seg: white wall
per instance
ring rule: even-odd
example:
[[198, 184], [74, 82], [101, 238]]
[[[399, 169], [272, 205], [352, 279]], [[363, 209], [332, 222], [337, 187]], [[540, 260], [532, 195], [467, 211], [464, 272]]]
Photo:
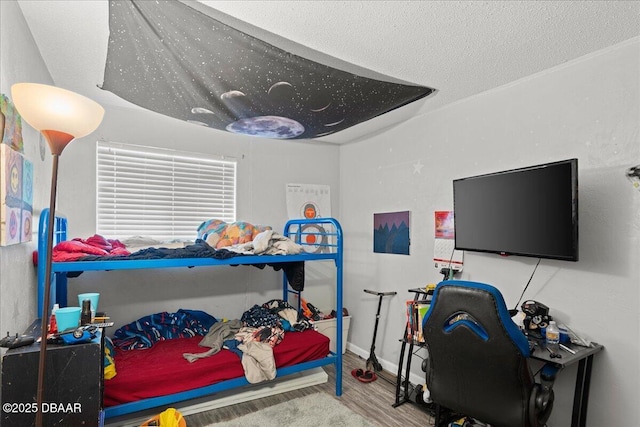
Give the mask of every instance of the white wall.
[[[3, 247], [0, 247], [0, 334], [22, 332], [38, 317], [36, 299], [36, 278], [31, 254], [36, 248], [36, 236], [34, 232], [33, 242]], [[0, 1], [0, 92], [11, 99], [11, 84], [27, 81], [51, 84], [51, 79], [24, 19], [17, 2]], [[34, 165], [34, 191], [33, 212], [35, 225], [42, 208], [49, 203], [49, 189], [51, 177], [51, 156], [47, 148], [44, 161], [40, 158], [39, 134], [27, 124], [23, 124], [24, 155]], [[1, 355], [6, 349], [0, 349]]]
[[[640, 163], [639, 120], [640, 41], [636, 39], [423, 116], [363, 142], [341, 147], [341, 214], [345, 235], [346, 304], [353, 316], [349, 338], [351, 348], [367, 356], [371, 342], [377, 299], [362, 290], [399, 291], [397, 296], [385, 299], [375, 353], [393, 373], [399, 357], [399, 339], [404, 329], [404, 301], [413, 297], [407, 290], [443, 279], [433, 266], [434, 210], [452, 210], [452, 179], [575, 157], [579, 158], [579, 181], [580, 261], [576, 263], [543, 259], [524, 298], [538, 300], [550, 306], [551, 314], [607, 348], [595, 357], [588, 415], [588, 426], [636, 425], [640, 415], [637, 404], [637, 386], [640, 380], [639, 322], [640, 256], [640, 192], [632, 187], [624, 175], [626, 168]], [[501, 290], [509, 307], [514, 307], [535, 265], [537, 259], [466, 252], [463, 278], [493, 284]], [[372, 253], [373, 212], [411, 211], [411, 256]], [[556, 384], [556, 404], [548, 426], [569, 426], [576, 368], [572, 366], [559, 374]], [[414, 358], [412, 379], [422, 380], [419, 359]]]

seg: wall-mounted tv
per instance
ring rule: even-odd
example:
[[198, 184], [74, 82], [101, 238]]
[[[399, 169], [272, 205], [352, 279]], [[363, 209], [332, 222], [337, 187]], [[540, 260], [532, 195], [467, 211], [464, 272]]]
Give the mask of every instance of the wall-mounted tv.
[[570, 159], [556, 162], [453, 180], [455, 248], [460, 250], [484, 252], [574, 261], [578, 261], [578, 159]]

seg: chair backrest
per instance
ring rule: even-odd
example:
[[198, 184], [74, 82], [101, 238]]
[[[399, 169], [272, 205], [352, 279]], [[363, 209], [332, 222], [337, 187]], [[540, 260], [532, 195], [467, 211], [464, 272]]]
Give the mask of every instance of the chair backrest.
[[495, 287], [486, 284], [454, 280], [440, 282], [435, 291], [431, 305], [423, 321], [423, 328], [426, 346], [428, 350], [427, 377], [427, 387], [434, 402], [447, 408], [495, 426], [513, 427], [530, 425], [528, 417], [528, 407], [534, 381], [528, 362], [529, 350], [527, 339], [511, 319], [501, 294]]

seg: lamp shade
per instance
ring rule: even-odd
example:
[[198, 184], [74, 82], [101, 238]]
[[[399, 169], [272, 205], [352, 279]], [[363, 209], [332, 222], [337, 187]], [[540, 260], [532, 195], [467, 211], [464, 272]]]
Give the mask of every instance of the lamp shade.
[[11, 90], [13, 103], [24, 120], [34, 128], [41, 132], [50, 131], [60, 132], [70, 135], [74, 138], [79, 138], [87, 135], [94, 131], [100, 124], [104, 115], [104, 108], [94, 101], [81, 95], [58, 87], [33, 83], [17, 83], [12, 86]]

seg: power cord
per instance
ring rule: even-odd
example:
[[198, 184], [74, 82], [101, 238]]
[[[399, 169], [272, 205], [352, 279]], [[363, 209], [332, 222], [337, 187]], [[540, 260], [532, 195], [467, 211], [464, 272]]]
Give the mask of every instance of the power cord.
[[454, 278], [454, 275], [460, 271], [453, 268], [452, 267], [452, 262], [455, 252], [455, 248], [451, 251], [451, 255], [448, 263], [448, 267], [442, 268], [441, 268], [440, 272], [443, 276], [443, 281], [450, 280]]
[[538, 258], [538, 260], [534, 269], [531, 275], [522, 292], [522, 293], [515, 306], [514, 309], [517, 313], [518, 308], [523, 297], [539, 265], [541, 261], [541, 258]]

